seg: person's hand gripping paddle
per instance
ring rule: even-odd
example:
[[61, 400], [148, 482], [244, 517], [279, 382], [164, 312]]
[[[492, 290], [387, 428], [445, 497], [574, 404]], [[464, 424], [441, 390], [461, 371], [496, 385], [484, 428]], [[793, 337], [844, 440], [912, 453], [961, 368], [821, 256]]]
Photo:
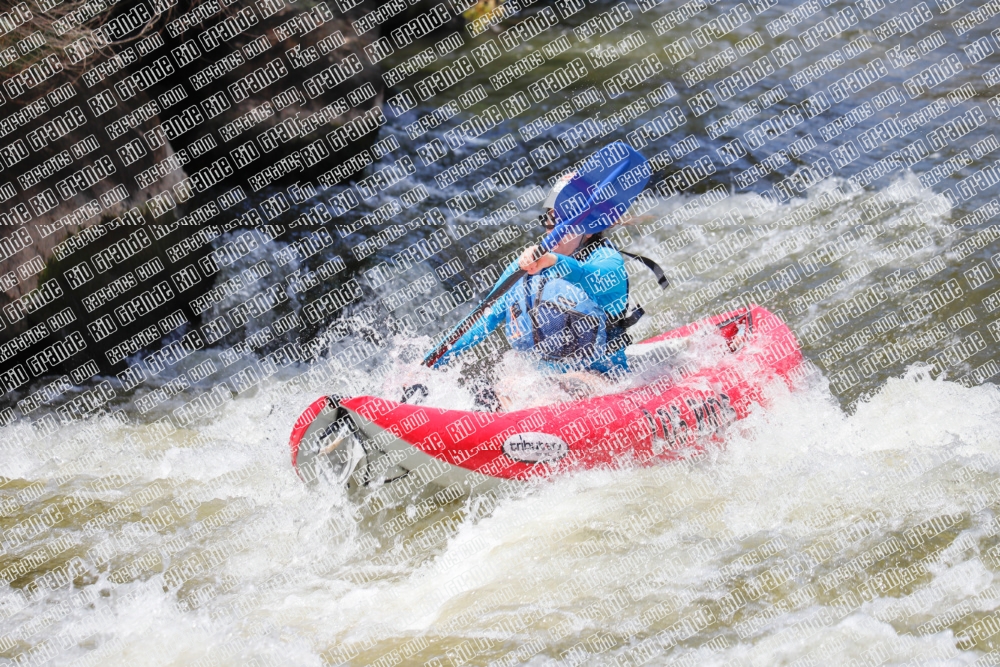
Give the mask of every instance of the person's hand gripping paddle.
[[[648, 160], [624, 142], [615, 142], [589, 156], [579, 168], [576, 174], [559, 193], [555, 206], [556, 223], [553, 228], [540, 242], [533, 257], [533, 262], [557, 246], [568, 235], [594, 234], [611, 227], [627, 210], [645, 187], [651, 175]], [[518, 269], [494, 289], [423, 361], [426, 366], [433, 367], [464, 334], [470, 330], [486, 311], [525, 275], [526, 271]]]

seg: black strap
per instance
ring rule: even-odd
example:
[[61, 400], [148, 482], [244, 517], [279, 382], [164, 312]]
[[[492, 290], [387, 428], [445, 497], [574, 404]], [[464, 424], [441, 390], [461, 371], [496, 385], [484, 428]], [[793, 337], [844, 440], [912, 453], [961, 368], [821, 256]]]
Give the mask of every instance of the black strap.
[[[669, 282], [662, 268], [654, 261], [646, 257], [616, 249], [622, 255], [639, 261], [655, 274], [660, 288], [665, 289], [669, 287]], [[641, 304], [636, 303], [632, 311], [627, 314], [623, 313], [616, 323], [623, 330], [631, 327], [638, 323], [645, 314], [645, 312]]]
[[[530, 281], [526, 283], [526, 306], [529, 308], [527, 314], [532, 324], [533, 346], [538, 347], [541, 341], [541, 334], [539, 322], [536, 316], [539, 302], [542, 300], [543, 291], [547, 281], [547, 276], [538, 276], [539, 285], [535, 296], [532, 300], [530, 285]], [[525, 281], [529, 281], [533, 276], [528, 276]]]
[[618, 252], [625, 256], [639, 261], [654, 273], [661, 288], [665, 289], [669, 286], [669, 282], [662, 268], [654, 261], [646, 257], [620, 250]]
[[629, 328], [635, 325], [645, 314], [644, 310], [640, 305], [636, 305], [632, 312], [624, 316], [617, 320], [616, 324], [624, 328]]
[[[622, 255], [639, 261], [655, 274], [660, 288], [665, 289], [669, 286], [669, 282], [662, 268], [654, 261], [646, 257], [620, 250], [608, 239], [603, 238], [599, 233], [592, 237], [572, 255], [580, 261], [584, 261], [599, 247], [608, 247], [618, 252]], [[609, 324], [621, 331], [623, 335], [627, 335], [624, 330], [635, 325], [645, 314], [644, 310], [640, 304], [636, 304], [633, 310], [629, 314], [624, 312], [617, 317], [609, 317]]]
[[586, 261], [595, 250], [600, 247], [607, 247], [618, 252], [622, 255], [639, 261], [650, 270], [654, 273], [661, 288], [666, 289], [670, 285], [664, 271], [656, 262], [649, 258], [639, 255], [618, 249], [612, 242], [598, 234], [592, 237], [580, 248], [572, 255], [580, 261]]

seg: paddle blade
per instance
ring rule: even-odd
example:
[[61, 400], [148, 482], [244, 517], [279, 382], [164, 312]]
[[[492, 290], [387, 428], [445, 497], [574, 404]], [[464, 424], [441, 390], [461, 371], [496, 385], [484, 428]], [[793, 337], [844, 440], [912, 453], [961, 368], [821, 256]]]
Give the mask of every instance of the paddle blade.
[[608, 228], [624, 214], [648, 183], [651, 173], [648, 160], [626, 143], [618, 141], [612, 143], [591, 155], [581, 165], [576, 174], [557, 195], [555, 206], [556, 226], [572, 226], [575, 233], [595, 233]]
[[[558, 194], [554, 207], [556, 211], [556, 223], [553, 230], [540, 242], [536, 257], [555, 247], [568, 233], [583, 234], [595, 233], [608, 228], [624, 214], [648, 182], [651, 174], [648, 160], [624, 142], [613, 142], [590, 156], [579, 167], [576, 174]], [[432, 368], [447, 352], [483, 315], [488, 307], [496, 301], [526, 273], [518, 269], [490, 292], [486, 299], [455, 328], [438, 347], [425, 357], [424, 364]]]

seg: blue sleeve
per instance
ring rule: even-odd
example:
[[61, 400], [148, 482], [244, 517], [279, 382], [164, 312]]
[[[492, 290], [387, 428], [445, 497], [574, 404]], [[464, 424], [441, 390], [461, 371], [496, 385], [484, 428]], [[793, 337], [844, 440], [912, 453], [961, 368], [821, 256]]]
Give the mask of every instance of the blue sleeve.
[[610, 248], [603, 247], [594, 251], [584, 263], [572, 257], [556, 254], [557, 262], [550, 270], [583, 289], [612, 317], [618, 316], [626, 311], [628, 304], [628, 285], [624, 262], [620, 253]]
[[[448, 363], [453, 356], [479, 343], [503, 323], [506, 319], [507, 301], [505, 294], [486, 311], [484, 315], [435, 363], [434, 368]], [[492, 294], [501, 283], [518, 269], [516, 261], [507, 268], [494, 285], [489, 294]], [[456, 329], [449, 330], [449, 335]]]

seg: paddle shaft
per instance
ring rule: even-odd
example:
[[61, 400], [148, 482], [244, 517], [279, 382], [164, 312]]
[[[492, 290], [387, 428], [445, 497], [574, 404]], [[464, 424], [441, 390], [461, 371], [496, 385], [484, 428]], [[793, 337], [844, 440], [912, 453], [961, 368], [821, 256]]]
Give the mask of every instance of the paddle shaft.
[[474, 312], [469, 315], [436, 350], [424, 360], [424, 364], [429, 367], [433, 367], [448, 351], [452, 346], [474, 326], [485, 313], [487, 309], [495, 303], [519, 280], [528, 272], [519, 269], [510, 276], [490, 295], [485, 299]]
[[[492, 305], [496, 302], [527, 273], [524, 269], [519, 269], [514, 272], [492, 291], [466, 319], [424, 360], [424, 364], [429, 367], [433, 367], [461, 337], [465, 335], [479, 320]], [[536, 247], [531, 261], [536, 261], [546, 252], [540, 245]]]
[[[461, 337], [473, 327], [491, 306], [527, 273], [524, 269], [518, 269], [493, 290], [489, 296], [449, 335], [445, 341], [424, 360], [424, 364], [429, 367], [433, 367]], [[556, 246], [568, 235], [575, 231], [573, 224], [559, 225], [549, 232], [535, 248], [531, 257], [532, 262], [536, 261]], [[593, 204], [592, 197], [582, 215], [589, 212]], [[612, 178], [616, 177], [623, 169], [619, 168], [613, 173]]]

